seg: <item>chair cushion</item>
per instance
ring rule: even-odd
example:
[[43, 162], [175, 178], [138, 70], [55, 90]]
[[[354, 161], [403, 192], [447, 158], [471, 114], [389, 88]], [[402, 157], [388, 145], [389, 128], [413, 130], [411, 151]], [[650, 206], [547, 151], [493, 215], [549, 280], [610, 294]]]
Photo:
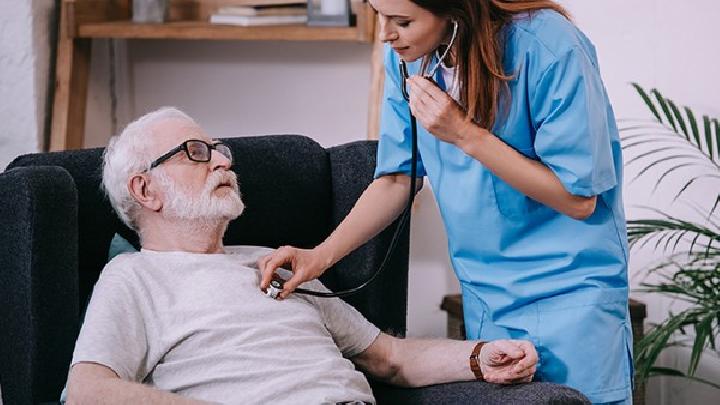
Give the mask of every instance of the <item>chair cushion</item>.
[[374, 380], [370, 380], [372, 388], [378, 404], [409, 405], [451, 404], [463, 405], [468, 404], [501, 405], [579, 405], [591, 404], [579, 391], [558, 384], [543, 382], [536, 382], [512, 385], [502, 385], [476, 381], [460, 382], [434, 385], [420, 388], [403, 388], [386, 384]]

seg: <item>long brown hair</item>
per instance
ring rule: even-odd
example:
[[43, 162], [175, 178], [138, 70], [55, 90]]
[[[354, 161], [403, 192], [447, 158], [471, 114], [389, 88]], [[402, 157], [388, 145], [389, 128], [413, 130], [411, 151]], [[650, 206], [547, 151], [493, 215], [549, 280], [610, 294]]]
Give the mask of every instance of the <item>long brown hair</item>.
[[[510, 98], [508, 82], [512, 77], [513, 72], [505, 72], [503, 66], [505, 40], [501, 35], [505, 26], [510, 23], [515, 15], [545, 9], [551, 9], [570, 19], [569, 13], [561, 6], [552, 0], [411, 0], [412, 2], [438, 16], [447, 17], [458, 22], [458, 31], [456, 41], [457, 54], [455, 58], [456, 72], [460, 81], [460, 103], [467, 111], [468, 115], [484, 128], [492, 129], [498, 114], [500, 96], [505, 95], [505, 101], [509, 104]], [[423, 72], [427, 67], [431, 57], [426, 57], [423, 61]]]

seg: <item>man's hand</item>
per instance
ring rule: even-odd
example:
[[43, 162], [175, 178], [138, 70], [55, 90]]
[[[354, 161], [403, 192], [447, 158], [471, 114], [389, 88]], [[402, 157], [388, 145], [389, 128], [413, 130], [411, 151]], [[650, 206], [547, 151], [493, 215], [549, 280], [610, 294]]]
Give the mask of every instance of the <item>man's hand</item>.
[[496, 340], [486, 343], [481, 349], [479, 358], [480, 362], [480, 367], [484, 377], [485, 381], [493, 383], [506, 384], [525, 382], [530, 382], [535, 373], [538, 360], [538, 356], [534, 346], [530, 341], [522, 340]]

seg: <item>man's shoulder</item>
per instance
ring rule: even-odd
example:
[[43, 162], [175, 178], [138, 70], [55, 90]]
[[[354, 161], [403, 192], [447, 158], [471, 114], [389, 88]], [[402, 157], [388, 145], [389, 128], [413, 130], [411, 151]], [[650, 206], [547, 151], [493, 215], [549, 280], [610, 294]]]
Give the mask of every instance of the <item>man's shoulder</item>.
[[139, 264], [144, 261], [144, 256], [142, 252], [129, 252], [120, 254], [112, 258], [104, 267], [101, 273], [101, 277], [106, 278], [110, 277], [115, 278], [121, 278], [129, 281], [133, 277], [128, 277], [135, 273], [139, 268], [144, 267]]
[[263, 246], [243, 245], [235, 245], [233, 246], [225, 246], [225, 250], [226, 254], [231, 255], [241, 261], [250, 264], [254, 264], [261, 258], [275, 251], [275, 249]]
[[143, 254], [142, 252], [125, 252], [127, 253], [122, 253], [115, 256], [105, 265], [104, 271], [118, 269], [135, 265], [141, 260], [142, 260]]

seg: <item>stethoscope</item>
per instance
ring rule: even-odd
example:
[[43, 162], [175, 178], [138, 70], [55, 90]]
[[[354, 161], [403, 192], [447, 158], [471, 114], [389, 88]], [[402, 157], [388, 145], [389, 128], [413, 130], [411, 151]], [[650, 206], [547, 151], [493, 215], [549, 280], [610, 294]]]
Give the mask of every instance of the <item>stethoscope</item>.
[[[403, 97], [408, 104], [411, 128], [411, 161], [410, 188], [406, 206], [399, 219], [388, 249], [379, 267], [370, 278], [360, 285], [350, 289], [334, 292], [326, 292], [296, 288], [293, 293], [325, 298], [345, 297], [356, 293], [373, 282], [384, 269], [387, 263], [394, 252], [401, 233], [409, 222], [410, 214], [416, 193], [417, 159], [418, 150], [417, 143], [417, 121], [409, 106], [410, 96], [406, 86], [409, 76], [406, 62], [401, 59], [399, 68], [402, 79], [401, 91]], [[433, 76], [445, 59], [457, 36], [458, 23], [453, 20], [453, 30], [450, 42], [442, 55], [436, 50], [438, 60], [435, 66], [424, 77], [434, 83]], [[271, 298], [275, 299], [282, 290], [285, 280], [276, 278], [271, 281], [266, 293]]]

